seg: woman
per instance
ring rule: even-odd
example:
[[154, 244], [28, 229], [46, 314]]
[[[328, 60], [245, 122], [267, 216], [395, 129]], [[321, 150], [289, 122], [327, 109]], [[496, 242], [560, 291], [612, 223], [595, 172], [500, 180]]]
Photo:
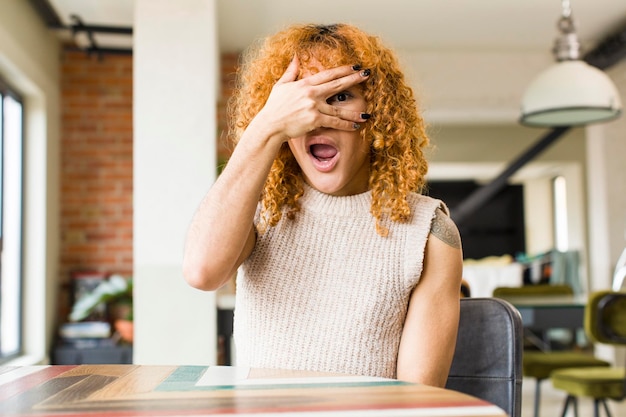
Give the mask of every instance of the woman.
[[231, 107], [231, 136], [236, 145], [228, 164], [201, 203], [189, 228], [184, 257], [184, 276], [190, 285], [203, 290], [216, 290], [238, 271], [235, 316], [235, 339], [239, 366], [300, 369], [388, 377], [438, 386], [445, 385], [454, 350], [458, 324], [462, 258], [460, 236], [443, 202], [419, 194], [428, 168], [422, 150], [429, 142], [411, 90], [392, 51], [377, 38], [347, 24], [331, 25], [294, 25], [266, 39], [264, 43], [248, 50]]

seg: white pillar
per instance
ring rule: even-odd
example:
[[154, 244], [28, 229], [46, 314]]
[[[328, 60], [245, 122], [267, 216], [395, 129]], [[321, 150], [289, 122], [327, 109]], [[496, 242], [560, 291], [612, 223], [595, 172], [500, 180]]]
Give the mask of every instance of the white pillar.
[[135, 327], [134, 362], [141, 364], [214, 364], [216, 360], [216, 311], [214, 294], [201, 292], [188, 286], [182, 276], [182, 257], [185, 234], [193, 213], [202, 197], [216, 178], [216, 118], [218, 59], [216, 6], [214, 0], [136, 0], [134, 35], [134, 241]]
[[[606, 168], [608, 180], [609, 210], [609, 218], [611, 219], [609, 236], [611, 248], [610, 252], [612, 272], [619, 257], [626, 245], [626, 166], [625, 162], [626, 156], [626, 115], [622, 114], [619, 119], [606, 125], [607, 148], [606, 152], [608, 164]], [[610, 69], [609, 74], [617, 86], [623, 104], [626, 105], [626, 61], [622, 61]]]
[[610, 287], [610, 246], [609, 235], [610, 223], [608, 207], [609, 198], [608, 193], [608, 181], [606, 169], [607, 160], [605, 130], [603, 124], [587, 127], [587, 154], [588, 208], [590, 272], [590, 290], [594, 291]]
[[[626, 148], [626, 117], [622, 115], [618, 120], [602, 124], [594, 125], [587, 128], [587, 163], [590, 253], [591, 263], [591, 290], [610, 289], [615, 265], [626, 244], [626, 166], [625, 162]], [[622, 101], [626, 104], [626, 63], [621, 63], [609, 71], [621, 94]]]
[[[610, 289], [616, 262], [626, 243], [626, 166], [625, 162], [626, 148], [626, 117], [604, 124], [587, 127], [587, 149], [589, 241], [591, 264], [590, 273], [591, 291]], [[626, 103], [626, 63], [620, 63], [607, 72], [613, 79], [620, 92], [622, 102]], [[596, 344], [596, 355], [622, 366], [625, 360], [622, 352], [609, 345]]]

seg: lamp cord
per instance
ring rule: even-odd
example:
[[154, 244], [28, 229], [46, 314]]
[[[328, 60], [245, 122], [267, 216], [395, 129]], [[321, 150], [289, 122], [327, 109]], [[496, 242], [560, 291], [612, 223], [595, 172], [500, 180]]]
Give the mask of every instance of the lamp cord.
[[580, 44], [577, 36], [573, 19], [571, 6], [569, 0], [562, 0], [562, 15], [557, 23], [557, 27], [560, 33], [559, 37], [555, 41], [553, 49], [553, 53], [557, 61], [576, 60], [580, 59]]

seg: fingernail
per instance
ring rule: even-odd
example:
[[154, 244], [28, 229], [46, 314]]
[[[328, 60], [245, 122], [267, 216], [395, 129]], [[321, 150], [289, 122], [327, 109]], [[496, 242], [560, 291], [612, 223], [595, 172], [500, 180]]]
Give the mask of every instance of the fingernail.
[[361, 75], [365, 77], [370, 75], [371, 71], [370, 69], [366, 69], [362, 71], [361, 70]]
[[353, 65], [352, 68], [355, 71], [357, 71], [361, 69], [362, 68], [361, 65], [355, 64], [357, 65]]
[[360, 128], [360, 125], [357, 123], [353, 123], [353, 129], [355, 129], [355, 130]]
[[371, 114], [367, 113], [361, 113], [360, 116], [362, 119], [369, 119], [371, 116]]

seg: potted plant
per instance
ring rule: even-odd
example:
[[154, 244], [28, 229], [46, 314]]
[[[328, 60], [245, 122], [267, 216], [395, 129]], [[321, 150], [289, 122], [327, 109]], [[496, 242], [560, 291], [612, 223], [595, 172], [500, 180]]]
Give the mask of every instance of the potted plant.
[[84, 320], [102, 303], [106, 304], [108, 316], [109, 320], [122, 340], [132, 343], [133, 337], [133, 310], [132, 305], [133, 287], [131, 279], [127, 279], [118, 274], [114, 274], [100, 284], [92, 291], [85, 294], [76, 301], [69, 316], [69, 320], [73, 322]]

